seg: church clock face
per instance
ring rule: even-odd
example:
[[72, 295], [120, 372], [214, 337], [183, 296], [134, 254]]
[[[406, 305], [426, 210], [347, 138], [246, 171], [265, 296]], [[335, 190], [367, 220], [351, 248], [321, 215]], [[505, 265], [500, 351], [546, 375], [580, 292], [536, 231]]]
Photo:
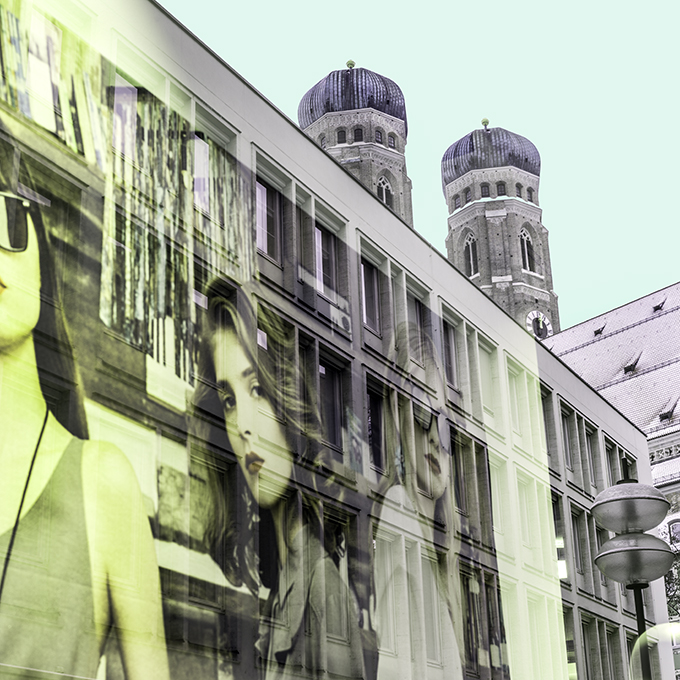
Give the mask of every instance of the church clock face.
[[542, 311], [534, 310], [527, 315], [526, 322], [526, 327], [528, 331], [534, 335], [537, 339], [542, 340], [553, 334], [553, 329], [549, 319]]

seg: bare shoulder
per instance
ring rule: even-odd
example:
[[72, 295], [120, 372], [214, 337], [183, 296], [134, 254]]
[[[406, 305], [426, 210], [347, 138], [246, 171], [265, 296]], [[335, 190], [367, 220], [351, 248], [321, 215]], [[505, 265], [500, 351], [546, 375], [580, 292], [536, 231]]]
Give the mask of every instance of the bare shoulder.
[[118, 505], [127, 502], [135, 502], [140, 497], [140, 490], [137, 478], [130, 462], [120, 449], [111, 443], [103, 441], [92, 440], [84, 442], [82, 460], [83, 480], [86, 496], [96, 496], [98, 504], [114, 502]]

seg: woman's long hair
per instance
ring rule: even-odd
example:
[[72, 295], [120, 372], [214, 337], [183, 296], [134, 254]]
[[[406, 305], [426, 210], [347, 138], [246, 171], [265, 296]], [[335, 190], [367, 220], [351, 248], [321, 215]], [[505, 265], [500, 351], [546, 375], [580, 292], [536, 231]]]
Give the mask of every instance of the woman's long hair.
[[[239, 466], [232, 464], [223, 484], [209, 458], [231, 454], [223, 408], [217, 392], [214, 358], [216, 333], [221, 329], [234, 332], [248, 360], [255, 368], [264, 394], [285, 426], [286, 436], [294, 465], [287, 495], [282, 500], [286, 505], [287, 526], [291, 528], [299, 521], [311, 525], [315, 535], [322, 535], [322, 522], [317, 495], [321, 493], [333, 495], [334, 481], [325, 462], [326, 453], [321, 444], [319, 411], [303, 371], [298, 368], [294, 335], [281, 319], [264, 304], [255, 304], [257, 289], [255, 283], [244, 287], [222, 279], [211, 282], [207, 290], [208, 308], [201, 331], [202, 340], [198, 358], [199, 373], [194, 399], [193, 427], [194, 452], [198, 459], [205, 461], [213, 500], [211, 515], [207, 520], [205, 540], [212, 553], [222, 545], [226, 546], [222, 569], [234, 585], [252, 581], [247, 573], [249, 559], [244, 542], [248, 540], [248, 524], [253, 513], [258, 512]], [[276, 561], [262, 566], [264, 582], [275, 578]], [[261, 511], [260, 533], [265, 533], [271, 528], [268, 511]], [[327, 551], [332, 554], [338, 540], [335, 534], [325, 537]], [[266, 336], [266, 351], [258, 343], [258, 331]]]
[[[439, 529], [444, 531], [444, 553], [439, 556], [435, 570], [438, 590], [448, 609], [457, 640], [463, 641], [458, 562], [460, 548], [458, 534], [460, 529], [458, 515], [453, 505], [453, 493], [450, 476], [443, 494], [434, 501], [432, 516], [420, 520], [434, 523]], [[410, 428], [401, 420], [399, 412], [393, 412], [391, 400], [386, 415], [387, 454], [393, 457], [393, 461], [381, 481], [372, 510], [373, 517], [380, 517], [384, 497], [392, 487], [402, 485], [417, 515], [421, 515], [420, 494], [417, 484], [417, 463], [415, 450], [403, 445], [401, 434]], [[395, 362], [404, 378], [401, 388], [406, 394], [410, 391], [408, 373], [411, 361], [408, 350], [410, 344], [424, 363], [429, 384], [435, 386], [436, 402], [430, 410], [430, 418], [436, 420], [444, 414], [452, 424], [455, 416], [446, 406], [444, 368], [432, 337], [411, 323], [404, 323], [398, 327], [395, 338], [399, 350]], [[440, 441], [440, 456], [451, 456], [450, 444]], [[449, 476], [453, 473], [453, 460], [449, 460]], [[437, 423], [430, 420], [430, 425], [436, 427]], [[424, 411], [429, 410], [423, 405], [419, 408]]]
[[31, 202], [30, 214], [35, 228], [39, 250], [41, 285], [41, 298], [39, 319], [33, 331], [37, 369], [42, 393], [49, 409], [60, 423], [73, 435], [82, 439], [89, 438], [83, 396], [82, 385], [64, 315], [50, 236], [47, 231], [39, 204], [33, 200], [38, 196], [30, 170], [15, 140], [8, 136], [0, 119], [0, 190], [21, 194]]

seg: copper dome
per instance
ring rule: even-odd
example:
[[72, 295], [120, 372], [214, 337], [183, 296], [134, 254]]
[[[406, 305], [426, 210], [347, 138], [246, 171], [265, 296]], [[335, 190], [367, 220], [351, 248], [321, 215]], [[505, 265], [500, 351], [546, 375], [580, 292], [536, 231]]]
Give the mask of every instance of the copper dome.
[[536, 176], [540, 176], [540, 156], [538, 150], [528, 139], [500, 127], [475, 130], [451, 145], [443, 155], [441, 166], [443, 187], [472, 170], [500, 167], [513, 166], [526, 171]]
[[407, 121], [404, 96], [399, 86], [390, 79], [364, 68], [347, 68], [347, 69], [334, 71], [322, 79], [303, 96], [298, 108], [298, 121], [302, 129], [306, 128], [327, 113], [332, 112], [371, 108], [402, 120], [407, 127]]

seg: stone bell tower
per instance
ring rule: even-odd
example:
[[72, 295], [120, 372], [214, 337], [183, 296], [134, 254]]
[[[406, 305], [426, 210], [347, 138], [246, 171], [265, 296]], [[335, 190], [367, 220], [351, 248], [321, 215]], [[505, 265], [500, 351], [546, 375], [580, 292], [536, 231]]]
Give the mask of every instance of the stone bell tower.
[[413, 228], [411, 182], [406, 172], [405, 151], [408, 129], [404, 97], [400, 88], [391, 80], [365, 68], [355, 68], [354, 61], [348, 61], [346, 69], [334, 71], [322, 79], [303, 96], [298, 109], [298, 120], [302, 129], [403, 220]]
[[542, 223], [542, 211], [539, 205], [540, 156], [537, 149], [528, 139], [502, 128], [490, 128], [485, 118], [483, 128], [473, 131], [450, 146], [444, 154], [441, 165], [443, 189], [449, 212], [446, 246], [449, 260], [517, 321], [541, 340], [560, 329], [557, 297], [554, 293], [547, 230]]

